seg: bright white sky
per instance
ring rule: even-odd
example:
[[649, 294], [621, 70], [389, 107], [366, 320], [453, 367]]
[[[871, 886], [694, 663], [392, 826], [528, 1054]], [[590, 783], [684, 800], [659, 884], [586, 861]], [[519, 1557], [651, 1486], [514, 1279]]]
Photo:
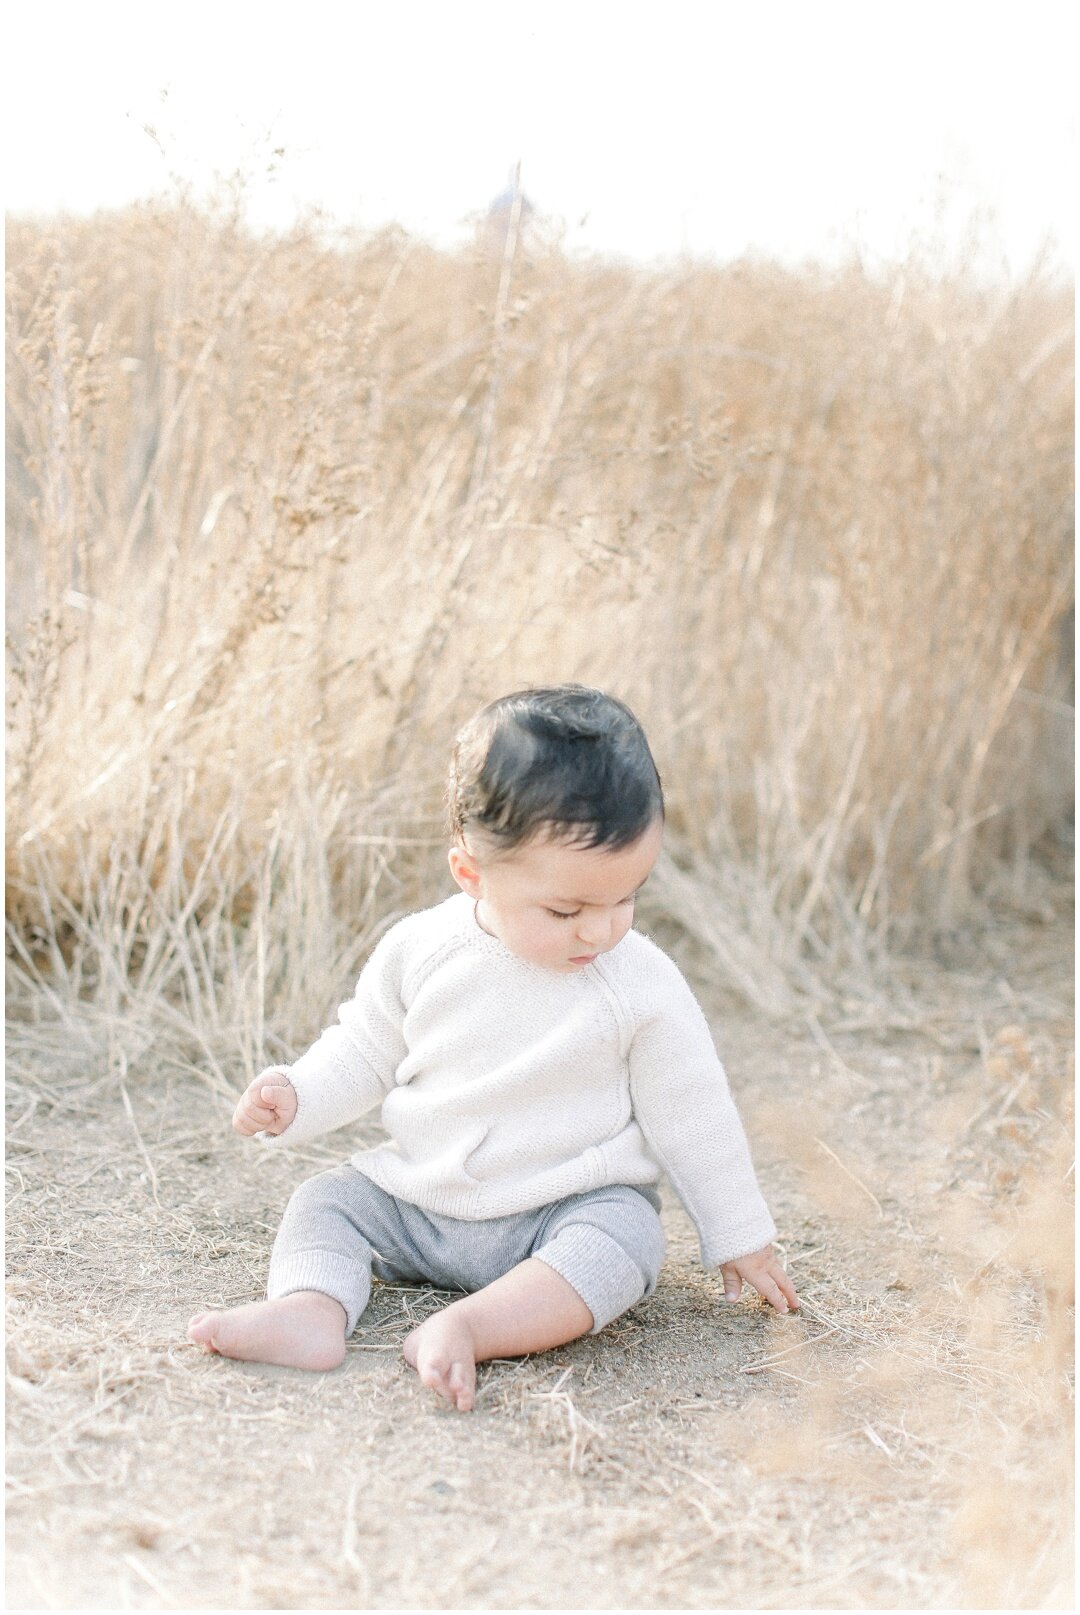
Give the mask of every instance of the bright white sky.
[[[955, 245], [974, 210], [993, 213], [992, 255], [1022, 273], [1049, 233], [1058, 241], [1057, 262], [1075, 263], [1075, 5], [1054, 0], [660, 0], [393, 0], [187, 0], [183, 5], [150, 0], [23, 0], [4, 24], [6, 201], [8, 211], [93, 210], [168, 189], [170, 171], [200, 187], [239, 168], [250, 175], [249, 212], [256, 224], [285, 224], [303, 204], [317, 203], [337, 219], [372, 226], [392, 220], [446, 243], [461, 239], [521, 159], [523, 188], [539, 211], [565, 219], [567, 248], [612, 251], [643, 259], [689, 251], [726, 257], [757, 249], [783, 258], [830, 257], [854, 241], [872, 258], [900, 254], [914, 232], [931, 233], [945, 194], [944, 238]], [[275, 146], [286, 152], [275, 177], [264, 173]], [[165, 155], [143, 129], [156, 127]]]

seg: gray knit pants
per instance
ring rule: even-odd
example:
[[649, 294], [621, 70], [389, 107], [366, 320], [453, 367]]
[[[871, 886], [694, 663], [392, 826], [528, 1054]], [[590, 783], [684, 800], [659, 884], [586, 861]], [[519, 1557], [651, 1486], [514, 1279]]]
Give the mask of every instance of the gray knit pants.
[[390, 1282], [429, 1283], [439, 1288], [469, 1292], [483, 1288], [532, 1255], [565, 1277], [593, 1313], [593, 1334], [655, 1289], [664, 1250], [659, 1197], [651, 1188], [619, 1186], [601, 1188], [520, 1214], [472, 1222], [430, 1213], [392, 1197], [347, 1163], [302, 1183], [289, 1201], [272, 1251], [267, 1288], [270, 1300], [300, 1290], [315, 1290], [337, 1299], [347, 1313], [346, 1335], [351, 1334], [369, 1300], [372, 1275]]

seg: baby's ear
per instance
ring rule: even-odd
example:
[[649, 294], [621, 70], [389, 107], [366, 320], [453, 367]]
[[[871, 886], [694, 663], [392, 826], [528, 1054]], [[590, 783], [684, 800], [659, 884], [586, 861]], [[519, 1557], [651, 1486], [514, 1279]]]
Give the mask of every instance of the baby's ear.
[[481, 895], [481, 877], [479, 867], [474, 858], [461, 842], [455, 842], [448, 851], [448, 860], [451, 874], [458, 885], [466, 894], [475, 899], [479, 899]]

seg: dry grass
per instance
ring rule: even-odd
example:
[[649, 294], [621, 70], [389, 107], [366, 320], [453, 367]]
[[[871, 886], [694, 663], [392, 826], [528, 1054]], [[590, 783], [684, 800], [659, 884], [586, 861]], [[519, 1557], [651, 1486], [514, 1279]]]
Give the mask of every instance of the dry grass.
[[[748, 264], [653, 273], [568, 261], [537, 241], [451, 258], [394, 235], [335, 242], [316, 226], [257, 241], [233, 218], [153, 206], [110, 218], [9, 228], [9, 1216], [12, 1601], [28, 1607], [1072, 1607], [1065, 1508], [1071, 1468], [1069, 805], [1072, 403], [1071, 293], [1038, 279], [1005, 292], [936, 277], [915, 258], [886, 280]], [[642, 919], [683, 961], [715, 1018], [805, 1307], [798, 1320], [718, 1307], [677, 1209], [661, 1291], [596, 1341], [486, 1372], [475, 1418], [445, 1419], [420, 1396], [395, 1347], [428, 1293], [382, 1289], [339, 1374], [307, 1378], [201, 1359], [179, 1342], [195, 1305], [259, 1294], [271, 1233], [292, 1184], [346, 1144], [262, 1159], [224, 1129], [238, 1084], [318, 1031], [386, 924], [446, 889], [439, 791], [450, 731], [482, 699], [518, 683], [574, 676], [629, 698], [653, 736], [671, 804], [671, 835]]]
[[[256, 242], [233, 220], [151, 208], [85, 223], [9, 230], [11, 732], [9, 888], [24, 928], [122, 859], [136, 880], [156, 884], [156, 857], [192, 866], [208, 852], [218, 888], [254, 904], [276, 870], [263, 854], [273, 815], [280, 862], [314, 857], [301, 882], [342, 892], [339, 924], [380, 871], [414, 903], [439, 869], [440, 785], [449, 734], [479, 701], [523, 681], [577, 676], [625, 694], [647, 722], [668, 787], [676, 860], [730, 923], [713, 961], [734, 990], [768, 1012], [786, 1012], [800, 990], [819, 998], [842, 968], [863, 974], [892, 947], [967, 924], [975, 895], [1004, 875], [1015, 893], [1069, 802], [1069, 695], [1061, 634], [1071, 600], [1072, 293], [1037, 281], [1007, 292], [936, 280], [914, 260], [883, 283], [855, 268], [829, 276], [744, 264], [656, 273], [565, 261], [554, 251], [449, 257], [393, 236], [331, 244], [313, 229]], [[296, 790], [320, 797], [324, 830], [313, 846], [294, 846]], [[692, 908], [671, 870], [665, 904]]]
[[[668, 1198], [669, 1258], [657, 1294], [592, 1341], [483, 1371], [477, 1413], [447, 1416], [419, 1388], [398, 1354], [404, 1333], [443, 1298], [428, 1291], [381, 1286], [339, 1372], [315, 1377], [207, 1359], [182, 1343], [184, 1319], [198, 1306], [257, 1297], [280, 1208], [293, 1184], [341, 1155], [343, 1140], [271, 1158], [228, 1137], [229, 1101], [190, 1073], [162, 1068], [153, 1049], [110, 1079], [105, 1046], [75, 1062], [59, 1037], [17, 1037], [10, 1082], [9, 1567], [11, 1603], [28, 1608], [1070, 1608], [1071, 1211], [1068, 1004], [1058, 999], [1068, 933], [1024, 926], [1006, 933], [1017, 962], [1007, 982], [975, 984], [954, 971], [908, 982], [924, 1011], [920, 1031], [837, 1034], [835, 1053], [747, 1014], [718, 1024], [804, 1308], [787, 1321], [750, 1302], [727, 1310], [698, 1266], [692, 1229]], [[1039, 1018], [1017, 1025], [1018, 1004]]]

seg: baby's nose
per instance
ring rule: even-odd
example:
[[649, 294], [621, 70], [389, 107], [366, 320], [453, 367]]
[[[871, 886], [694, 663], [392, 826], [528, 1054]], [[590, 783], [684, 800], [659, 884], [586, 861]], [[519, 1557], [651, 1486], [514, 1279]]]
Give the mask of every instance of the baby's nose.
[[582, 917], [578, 929], [579, 940], [591, 946], [601, 946], [606, 942], [610, 934], [610, 918], [602, 914], [595, 914]]

